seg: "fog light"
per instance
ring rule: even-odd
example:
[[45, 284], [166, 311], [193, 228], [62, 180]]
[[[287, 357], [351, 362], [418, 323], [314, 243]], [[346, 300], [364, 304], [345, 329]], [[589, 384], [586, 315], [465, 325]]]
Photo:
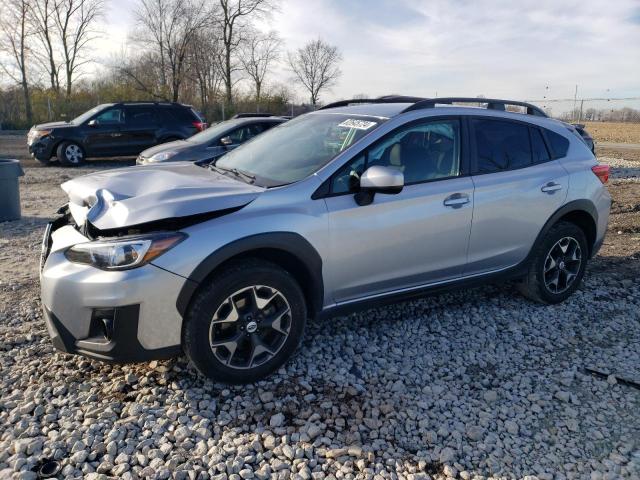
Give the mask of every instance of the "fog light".
[[109, 309], [97, 309], [93, 310], [92, 315], [90, 329], [90, 337], [96, 339], [103, 337], [108, 342], [112, 340], [114, 334], [115, 316], [115, 308]]

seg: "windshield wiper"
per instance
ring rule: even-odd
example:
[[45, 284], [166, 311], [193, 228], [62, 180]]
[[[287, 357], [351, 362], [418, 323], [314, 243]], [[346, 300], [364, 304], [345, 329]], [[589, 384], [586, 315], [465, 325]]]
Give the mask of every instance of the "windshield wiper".
[[246, 179], [250, 183], [255, 183], [256, 176], [249, 173], [239, 169], [235, 168], [231, 168], [219, 167], [212, 163], [209, 166], [210, 169], [222, 174], [229, 172], [233, 174], [237, 177], [242, 177]]

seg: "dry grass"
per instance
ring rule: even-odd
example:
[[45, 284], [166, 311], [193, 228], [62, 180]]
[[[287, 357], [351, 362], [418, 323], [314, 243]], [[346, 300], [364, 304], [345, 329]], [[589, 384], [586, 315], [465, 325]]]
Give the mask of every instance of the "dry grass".
[[585, 122], [586, 129], [597, 142], [631, 143], [640, 143], [640, 123], [599, 122]]

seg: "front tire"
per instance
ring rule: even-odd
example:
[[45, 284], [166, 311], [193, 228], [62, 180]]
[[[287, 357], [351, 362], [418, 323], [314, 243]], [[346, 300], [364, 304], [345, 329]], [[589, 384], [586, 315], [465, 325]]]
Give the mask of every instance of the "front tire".
[[526, 297], [539, 303], [552, 304], [560, 303], [569, 297], [579, 286], [584, 275], [589, 253], [586, 237], [582, 229], [573, 223], [565, 222], [559, 222], [550, 228], [545, 237], [535, 248], [527, 275], [519, 285], [520, 292]]
[[307, 314], [304, 296], [296, 280], [286, 271], [274, 264], [256, 259], [233, 263], [206, 282], [194, 298], [185, 319], [183, 342], [185, 353], [201, 374], [215, 381], [234, 384], [250, 383], [264, 378], [285, 363], [297, 348], [303, 335]]
[[63, 166], [70, 167], [74, 167], [82, 165], [85, 160], [85, 153], [81, 146], [73, 142], [62, 142], [57, 149], [57, 158]]

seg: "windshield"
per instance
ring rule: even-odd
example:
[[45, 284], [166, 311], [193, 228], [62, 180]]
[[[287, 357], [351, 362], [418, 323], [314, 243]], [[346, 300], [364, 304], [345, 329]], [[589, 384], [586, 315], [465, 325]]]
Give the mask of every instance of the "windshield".
[[199, 144], [203, 144], [208, 143], [214, 140], [218, 137], [224, 134], [238, 122], [228, 121], [224, 121], [212, 126], [211, 126], [205, 130], [187, 139], [190, 142]]
[[377, 117], [329, 113], [314, 113], [301, 116], [272, 129], [220, 158], [215, 165], [224, 169], [233, 169], [250, 174], [258, 179], [258, 183], [263, 183], [267, 186], [277, 186], [295, 182], [305, 178], [315, 172], [344, 150], [380, 125], [384, 120]]
[[114, 104], [102, 104], [88, 111], [73, 119], [70, 123], [75, 125], [79, 125], [83, 123], [99, 112]]

